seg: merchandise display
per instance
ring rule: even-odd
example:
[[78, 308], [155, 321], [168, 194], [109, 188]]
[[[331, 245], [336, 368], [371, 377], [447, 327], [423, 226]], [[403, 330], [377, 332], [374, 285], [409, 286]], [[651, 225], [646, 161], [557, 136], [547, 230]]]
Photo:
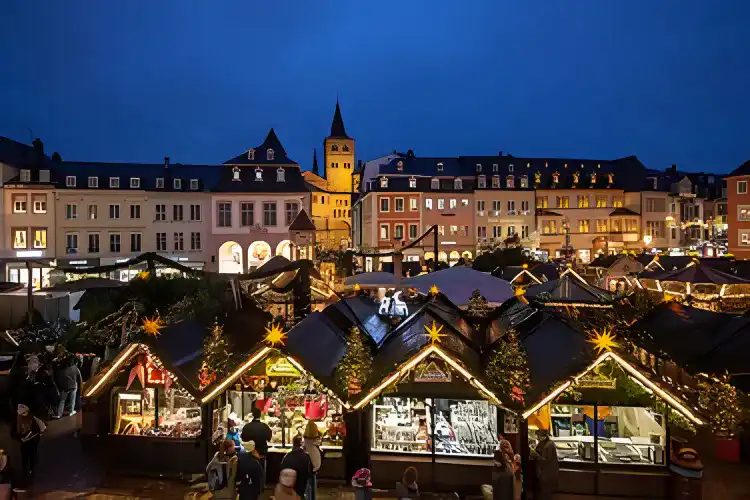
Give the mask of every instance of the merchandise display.
[[426, 399], [398, 397], [381, 397], [375, 401], [373, 415], [373, 450], [402, 453], [431, 454], [434, 442], [435, 454], [446, 455], [481, 456], [491, 456], [498, 443], [497, 432], [497, 409], [486, 401], [475, 400]]
[[201, 432], [201, 409], [198, 403], [184, 390], [178, 387], [172, 387], [167, 390], [160, 388], [148, 388], [140, 390], [127, 390], [122, 387], [118, 387], [113, 390], [114, 404], [113, 433], [121, 435], [135, 435], [172, 438], [194, 438], [199, 436]]
[[550, 430], [550, 437], [555, 443], [559, 460], [567, 462], [596, 462], [606, 464], [624, 464], [665, 465], [666, 428], [663, 416], [646, 408], [638, 407], [590, 406], [580, 406], [560, 404], [550, 404], [540, 409], [529, 417], [529, 443], [532, 448], [538, 444], [537, 431], [541, 429]]

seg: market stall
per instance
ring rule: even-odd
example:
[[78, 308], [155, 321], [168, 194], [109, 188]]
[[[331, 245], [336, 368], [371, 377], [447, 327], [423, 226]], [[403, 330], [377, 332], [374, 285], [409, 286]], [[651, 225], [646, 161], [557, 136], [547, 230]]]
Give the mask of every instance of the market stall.
[[163, 330], [158, 337], [127, 345], [115, 358], [84, 386], [83, 427], [82, 436], [93, 444], [99, 456], [108, 466], [116, 469], [125, 468], [134, 473], [149, 473], [174, 474], [197, 473], [204, 470], [208, 453], [207, 427], [197, 384], [197, 374], [200, 367], [204, 329], [188, 323], [179, 323]]
[[612, 308], [616, 298], [614, 294], [600, 288], [592, 286], [583, 279], [576, 271], [570, 267], [561, 273], [558, 279], [547, 281], [541, 284], [529, 286], [525, 294], [528, 299], [538, 304], [548, 307], [610, 308]]

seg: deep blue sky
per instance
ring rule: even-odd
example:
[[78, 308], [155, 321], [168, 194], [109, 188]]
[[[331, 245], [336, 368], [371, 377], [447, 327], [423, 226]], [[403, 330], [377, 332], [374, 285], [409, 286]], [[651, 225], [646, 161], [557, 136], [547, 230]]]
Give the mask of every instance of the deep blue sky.
[[394, 150], [414, 149], [418, 155], [496, 154], [500, 149], [517, 155], [596, 158], [610, 158], [635, 154], [650, 168], [663, 168], [675, 162], [682, 169], [728, 171], [750, 158], [750, 7], [748, 0], [611, 0], [519, 1], [515, 0], [283, 1], [64, 1], [38, 2], [6, 0], [0, 18], [0, 134], [28, 142], [30, 129], [44, 140], [47, 151], [57, 150], [68, 160], [161, 162], [166, 155], [179, 162], [218, 163], [260, 143], [272, 125], [292, 157], [309, 169], [313, 147], [319, 147], [329, 128], [338, 92], [348, 133], [357, 138], [357, 159], [370, 159]]

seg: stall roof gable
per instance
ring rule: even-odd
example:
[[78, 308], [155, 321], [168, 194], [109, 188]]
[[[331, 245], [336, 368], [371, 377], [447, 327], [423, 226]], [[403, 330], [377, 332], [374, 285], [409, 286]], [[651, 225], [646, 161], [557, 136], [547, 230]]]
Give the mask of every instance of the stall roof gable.
[[529, 287], [525, 294], [528, 298], [540, 303], [548, 305], [558, 303], [574, 304], [576, 303], [609, 307], [615, 299], [614, 295], [602, 289], [592, 286], [571, 269], [567, 269], [557, 280], [551, 280], [539, 285]]

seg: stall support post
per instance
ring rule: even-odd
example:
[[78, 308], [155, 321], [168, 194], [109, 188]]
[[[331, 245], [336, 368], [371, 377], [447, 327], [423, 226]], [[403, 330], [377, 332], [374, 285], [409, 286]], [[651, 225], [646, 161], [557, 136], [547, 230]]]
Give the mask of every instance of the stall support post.
[[[26, 261], [27, 275], [28, 273], [27, 280], [27, 317], [28, 325], [31, 326], [33, 322], [33, 270], [31, 261]], [[41, 280], [41, 267], [40, 269], [40, 282]]]
[[598, 454], [598, 440], [599, 436], [598, 427], [598, 406], [599, 405], [595, 404], [593, 413], [594, 449], [595, 477], [594, 492], [595, 496], [599, 494], [599, 486], [600, 474]]
[[433, 242], [434, 252], [433, 267], [432, 271], [435, 272], [438, 270], [438, 225], [433, 225], [431, 229], [433, 232]]
[[434, 398], [433, 401], [433, 405], [425, 405], [430, 408], [431, 426], [431, 440], [432, 440], [430, 448], [431, 448], [431, 476], [432, 488], [433, 492], [436, 491], [436, 467], [435, 442], [436, 444], [435, 435], [435, 427], [436, 423], [435, 419], [435, 415]]
[[522, 499], [525, 500], [528, 498], [528, 493], [531, 486], [529, 471], [529, 465], [530, 449], [529, 444], [528, 421], [521, 418], [520, 427], [520, 453], [522, 458], [521, 463], [523, 481], [522, 488]]
[[158, 432], [159, 424], [159, 389], [157, 386], [154, 390], [154, 405], [155, 411], [154, 430]]

